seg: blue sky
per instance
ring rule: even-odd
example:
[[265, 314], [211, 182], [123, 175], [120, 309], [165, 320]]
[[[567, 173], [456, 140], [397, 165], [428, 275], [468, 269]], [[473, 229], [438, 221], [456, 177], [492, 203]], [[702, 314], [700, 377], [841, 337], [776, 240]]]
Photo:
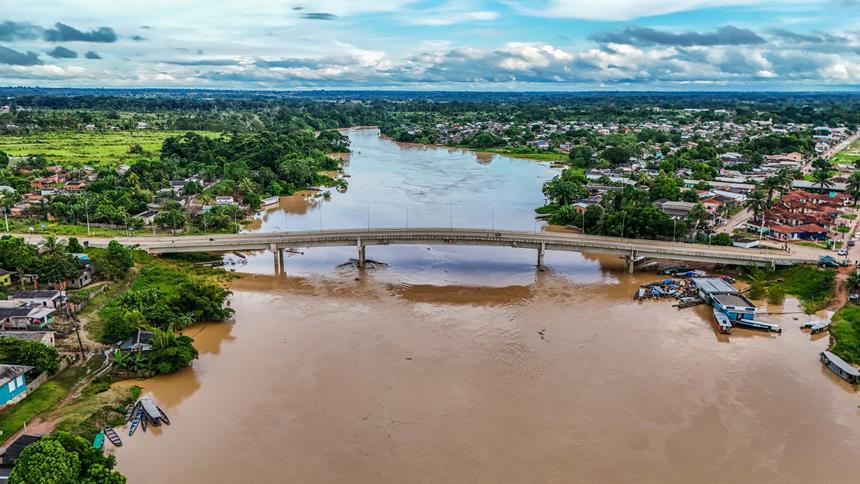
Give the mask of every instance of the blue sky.
[[576, 90], [698, 90], [717, 89], [781, 90], [856, 89], [860, 84], [860, 0], [442, 0], [355, 0], [283, 1], [151, 0], [140, 2], [107, 2], [100, 0], [0, 0], [0, 85], [174, 87], [265, 89], [345, 89]]

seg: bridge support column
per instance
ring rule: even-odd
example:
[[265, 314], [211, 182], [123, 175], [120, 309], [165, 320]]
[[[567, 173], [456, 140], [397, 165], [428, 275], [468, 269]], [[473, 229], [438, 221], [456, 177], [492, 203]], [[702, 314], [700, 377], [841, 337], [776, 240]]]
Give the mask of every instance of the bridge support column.
[[357, 242], [358, 250], [358, 266], [361, 270], [365, 267], [366, 259], [366, 247], [363, 242], [359, 239]]
[[277, 246], [274, 244], [270, 244], [269, 250], [271, 251], [273, 255], [274, 269], [274, 274], [277, 275], [281, 272], [280, 271], [281, 265], [279, 264], [278, 251]]
[[284, 249], [280, 248], [282, 249], [278, 249], [278, 257], [280, 269], [281, 272], [284, 272], [285, 265], [284, 260]]
[[631, 251], [631, 255], [627, 256], [626, 261], [627, 269], [629, 274], [633, 274], [634, 273], [635, 265], [636, 253], [635, 251]]
[[537, 264], [537, 268], [539, 269], [543, 269], [544, 264], [545, 248], [545, 243], [541, 243], [539, 249], [538, 247]]

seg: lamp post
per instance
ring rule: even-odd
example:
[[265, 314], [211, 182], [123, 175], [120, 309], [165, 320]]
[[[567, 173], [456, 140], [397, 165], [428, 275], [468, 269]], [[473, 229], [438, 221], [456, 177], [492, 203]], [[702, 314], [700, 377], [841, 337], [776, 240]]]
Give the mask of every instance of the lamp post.
[[622, 239], [624, 236], [624, 229], [626, 217], [626, 211], [623, 211], [622, 214], [621, 236]]

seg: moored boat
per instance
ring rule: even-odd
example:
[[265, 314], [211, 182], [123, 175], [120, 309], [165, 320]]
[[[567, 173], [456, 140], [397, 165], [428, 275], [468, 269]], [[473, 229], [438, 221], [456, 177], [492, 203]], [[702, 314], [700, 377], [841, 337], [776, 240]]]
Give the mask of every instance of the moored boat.
[[732, 326], [731, 322], [728, 316], [717, 308], [715, 307], [711, 309], [713, 309], [714, 319], [714, 326], [716, 330], [720, 333], [725, 334], [730, 334]]
[[860, 371], [848, 363], [838, 356], [829, 351], [824, 351], [820, 353], [820, 359], [830, 370], [849, 383], [854, 384], [860, 384]]

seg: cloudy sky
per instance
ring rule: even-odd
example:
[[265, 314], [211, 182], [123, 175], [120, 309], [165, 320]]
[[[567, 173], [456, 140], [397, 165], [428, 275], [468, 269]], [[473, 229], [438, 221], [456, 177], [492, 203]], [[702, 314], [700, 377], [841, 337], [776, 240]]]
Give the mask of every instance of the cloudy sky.
[[178, 87], [264, 89], [407, 89], [517, 90], [636, 89], [687, 90], [725, 89], [784, 90], [853, 90], [860, 87], [860, 0], [315, 0], [244, 0], [240, 3], [215, 0], [145, 0], [140, 2], [92, 0], [0, 0], [0, 85]]

